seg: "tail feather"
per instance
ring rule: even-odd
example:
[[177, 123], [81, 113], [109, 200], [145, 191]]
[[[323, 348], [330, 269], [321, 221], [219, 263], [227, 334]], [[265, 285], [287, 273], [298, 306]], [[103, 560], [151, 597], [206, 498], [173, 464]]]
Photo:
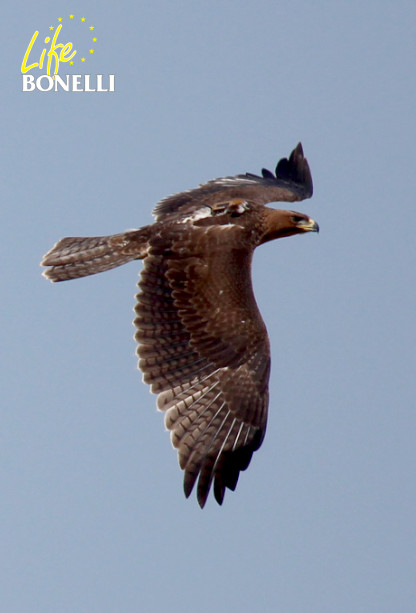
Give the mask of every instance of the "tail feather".
[[141, 229], [109, 236], [97, 237], [69, 237], [61, 239], [54, 246], [43, 258], [41, 265], [51, 267], [43, 272], [44, 276], [54, 282], [67, 280], [91, 275], [117, 267], [133, 260], [145, 257], [147, 250], [147, 242], [149, 235], [148, 226]]

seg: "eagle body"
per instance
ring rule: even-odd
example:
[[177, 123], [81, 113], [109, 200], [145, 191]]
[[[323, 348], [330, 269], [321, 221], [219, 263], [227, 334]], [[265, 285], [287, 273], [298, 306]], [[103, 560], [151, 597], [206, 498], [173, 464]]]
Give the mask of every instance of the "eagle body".
[[41, 264], [49, 267], [43, 274], [52, 281], [62, 281], [102, 272], [136, 259], [144, 259], [135, 311], [136, 339], [138, 343], [139, 366], [144, 380], [158, 396], [157, 405], [165, 414], [165, 425], [170, 430], [173, 447], [177, 448], [180, 467], [185, 471], [184, 482], [185, 495], [189, 496], [197, 480], [197, 500], [204, 507], [212, 484], [217, 503], [222, 504], [226, 488], [235, 489], [240, 471], [245, 470], [264, 438], [267, 421], [270, 350], [266, 328], [256, 303], [251, 282], [251, 264], [255, 248], [269, 240], [320, 229], [315, 222], [302, 213], [265, 207], [271, 201], [297, 201], [312, 196], [312, 181], [309, 167], [299, 143], [288, 159], [279, 160], [275, 174], [264, 169], [261, 176], [248, 174], [216, 179], [191, 190], [164, 199], [154, 208], [155, 222], [142, 228], [106, 237], [63, 238], [45, 256]]

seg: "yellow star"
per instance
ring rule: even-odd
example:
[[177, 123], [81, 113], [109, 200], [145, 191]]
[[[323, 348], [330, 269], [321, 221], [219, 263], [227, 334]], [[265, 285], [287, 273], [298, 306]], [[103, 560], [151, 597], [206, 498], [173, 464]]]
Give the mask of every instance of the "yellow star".
[[84, 62], [85, 62], [85, 58], [81, 58], [81, 61]]
[[90, 26], [89, 29], [92, 30], [94, 29], [94, 26]]
[[70, 65], [74, 65], [72, 64], [74, 63], [72, 59], [70, 62]]
[[55, 28], [52, 26], [50, 26], [49, 29], [52, 30]]
[[62, 19], [63, 18], [58, 18], [58, 22], [59, 20], [61, 23]]
[[89, 52], [91, 53], [89, 54], [91, 54], [95, 53], [94, 52], [93, 48], [92, 50], [91, 48]]
[[71, 19], [75, 18], [74, 17], [73, 13], [72, 15], [71, 13], [69, 17], [71, 18], [69, 19]]
[[81, 20], [83, 23], [85, 21], [85, 17], [82, 17]]
[[98, 41], [97, 40], [95, 37], [91, 40], [94, 42]]

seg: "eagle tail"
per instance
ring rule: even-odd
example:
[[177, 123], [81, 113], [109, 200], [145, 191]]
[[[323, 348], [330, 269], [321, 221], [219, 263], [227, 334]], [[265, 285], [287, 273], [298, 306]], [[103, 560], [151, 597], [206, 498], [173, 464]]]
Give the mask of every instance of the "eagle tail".
[[43, 258], [41, 265], [50, 267], [43, 272], [44, 276], [53, 282], [68, 280], [95, 274], [120, 266], [136, 259], [140, 259], [146, 256], [148, 246], [147, 242], [150, 234], [149, 230], [150, 226], [145, 226], [144, 228], [110, 236], [94, 237], [69, 237], [61, 239], [54, 246]]

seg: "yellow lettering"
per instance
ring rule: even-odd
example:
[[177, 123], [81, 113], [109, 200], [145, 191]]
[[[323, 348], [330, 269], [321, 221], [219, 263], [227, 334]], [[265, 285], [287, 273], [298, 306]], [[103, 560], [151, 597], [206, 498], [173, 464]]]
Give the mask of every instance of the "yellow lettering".
[[39, 69], [42, 69], [44, 60], [45, 52], [46, 54], [46, 49], [43, 49], [43, 50], [40, 57], [39, 64]]
[[[71, 42], [64, 45], [60, 43], [58, 45], [57, 40], [58, 36], [62, 27], [61, 23], [56, 29], [52, 40], [47, 36], [45, 39], [45, 43], [50, 43], [50, 47], [47, 53], [47, 75], [51, 77], [51, 71], [52, 61], [55, 62], [53, 74], [55, 76], [58, 72], [60, 61], [66, 62], [72, 59], [78, 51], [74, 50]], [[27, 65], [29, 55], [36, 41], [39, 32], [36, 30], [27, 48], [22, 62], [21, 69], [23, 74], [36, 67], [39, 66], [39, 70], [43, 68], [46, 52], [46, 48], [43, 49], [38, 62]]]
[[36, 31], [35, 32], [28, 46], [23, 59], [21, 67], [21, 71], [23, 74], [27, 72], [31, 69], [39, 65], [37, 64], [39, 63], [34, 63], [28, 66], [26, 64], [27, 61], [31, 50], [34, 44], [39, 33], [40, 32]]
[[60, 31], [63, 28], [61, 23], [57, 28], [51, 43], [51, 46], [48, 52], [47, 74], [50, 76], [51, 73], [50, 68], [51, 70], [52, 56], [55, 60], [55, 66], [54, 75], [57, 74], [59, 66], [59, 58], [55, 50], [56, 49], [64, 46], [61, 44], [55, 44]]
[[72, 59], [76, 53], [75, 49], [72, 54], [67, 57], [66, 58], [66, 54], [71, 52], [72, 48], [72, 44], [73, 43], [69, 42], [63, 48], [60, 53], [60, 61], [65, 62], [66, 62]]

